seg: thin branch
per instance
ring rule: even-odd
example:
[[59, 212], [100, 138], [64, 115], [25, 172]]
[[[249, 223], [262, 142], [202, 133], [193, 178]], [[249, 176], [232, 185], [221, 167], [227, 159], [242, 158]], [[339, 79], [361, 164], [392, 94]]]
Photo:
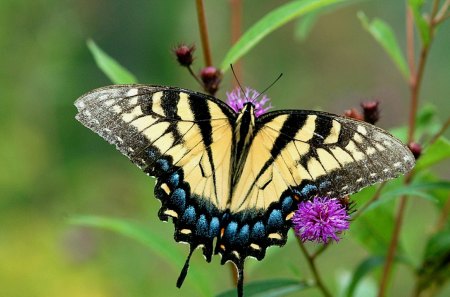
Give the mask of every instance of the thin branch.
[[199, 84], [203, 89], [204, 87], [204, 85], [193, 71], [191, 66], [187, 66], [187, 68], [189, 72]]
[[[242, 13], [243, 9], [242, 0], [228, 0], [230, 1], [231, 21], [230, 19], [231, 27], [231, 43], [234, 44], [238, 41], [242, 34]], [[234, 64], [235, 72], [237, 77], [242, 80], [242, 71], [241, 62], [239, 61]], [[237, 86], [235, 81], [235, 87]]]
[[427, 145], [429, 146], [430, 145], [437, 141], [442, 134], [450, 127], [450, 118], [448, 118], [444, 124], [443, 124], [441, 128], [430, 140]]
[[328, 297], [332, 297], [332, 296], [326, 287], [323, 283], [319, 273], [318, 272], [314, 259], [308, 252], [306, 248], [300, 238], [296, 237], [299, 245], [307, 260], [309, 266], [313, 274], [315, 281], [315, 283], [320, 291], [322, 292], [323, 296]]
[[[406, 22], [407, 52], [407, 56], [410, 73], [410, 79], [415, 76], [415, 62], [414, 41], [414, 21], [412, 9], [409, 6], [407, 9], [406, 18]], [[409, 84], [412, 84], [411, 80]]]
[[450, 0], [447, 0], [442, 6], [439, 12], [437, 12], [437, 13], [433, 19], [433, 23], [435, 24], [439, 24], [440, 23], [445, 19], [449, 17], [450, 15], [448, 14], [447, 13], [450, 6]]
[[[431, 18], [429, 24], [429, 42], [423, 44], [420, 53], [418, 67], [416, 73], [411, 73], [410, 80], [411, 104], [409, 116], [408, 143], [414, 141], [415, 124], [421, 84], [430, 47], [433, 41], [435, 25], [435, 19], [437, 8], [439, 5], [439, 0], [434, 0]], [[386, 257], [386, 261], [383, 270], [379, 287], [378, 297], [383, 297], [385, 293], [392, 268], [393, 262], [397, 248], [400, 232], [403, 222], [404, 214], [407, 203], [407, 196], [401, 196], [396, 216], [394, 228], [392, 236]], [[409, 184], [412, 178], [412, 174], [410, 172], [405, 179], [405, 184]], [[408, 27], [407, 32], [414, 29], [410, 27], [415, 25], [411, 22], [407, 22]], [[409, 14], [409, 7], [407, 3], [406, 13]], [[411, 43], [408, 43], [408, 47], [415, 46]], [[406, 51], [411, 52], [411, 47]]]
[[204, 58], [205, 66], [213, 66], [212, 62], [211, 53], [209, 45], [206, 19], [204, 7], [203, 0], [196, 0], [196, 4], [198, 21], [201, 39]]
[[320, 247], [312, 254], [311, 255], [310, 257], [314, 260], [326, 250], [330, 245], [331, 244], [325, 244]]
[[439, 18], [436, 18], [435, 20], [435, 24], [438, 25], [444, 21], [445, 21], [450, 18], [450, 13], [446, 13], [448, 14], [443, 15]]

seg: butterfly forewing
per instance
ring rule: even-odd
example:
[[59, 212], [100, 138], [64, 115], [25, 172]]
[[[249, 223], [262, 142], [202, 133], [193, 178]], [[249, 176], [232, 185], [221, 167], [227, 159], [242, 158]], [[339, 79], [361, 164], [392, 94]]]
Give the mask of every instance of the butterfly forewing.
[[284, 191], [291, 191], [301, 199], [308, 199], [315, 195], [334, 197], [341, 197], [355, 192], [366, 186], [395, 177], [410, 170], [414, 164], [414, 157], [404, 145], [387, 132], [367, 123], [325, 113], [312, 111], [282, 111], [266, 114], [258, 120], [258, 125], [241, 178], [235, 189], [230, 210], [237, 212], [250, 207], [266, 207], [277, 200]]
[[[209, 98], [205, 95], [176, 88], [158, 87], [134, 85], [118, 85], [95, 90], [81, 97], [76, 103], [79, 112], [77, 119], [91, 129], [113, 144], [134, 163], [150, 174], [158, 177], [165, 172], [160, 170], [162, 160], [168, 161], [167, 166], [172, 167], [182, 168], [184, 179], [190, 186], [191, 194], [195, 194], [205, 199], [209, 200], [219, 208], [224, 208], [229, 195], [230, 150], [227, 149], [232, 141], [232, 131], [231, 124], [234, 114], [229, 107], [222, 103], [215, 103], [215, 98]], [[168, 167], [164, 171], [171, 171]]]

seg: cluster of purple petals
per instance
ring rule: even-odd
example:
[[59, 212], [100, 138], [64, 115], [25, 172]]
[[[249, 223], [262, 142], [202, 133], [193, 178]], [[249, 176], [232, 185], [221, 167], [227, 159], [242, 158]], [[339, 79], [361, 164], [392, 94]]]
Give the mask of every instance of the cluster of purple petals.
[[322, 197], [316, 197], [311, 200], [302, 202], [299, 203], [298, 208], [292, 219], [294, 230], [303, 242], [308, 241], [327, 243], [331, 240], [339, 241], [338, 235], [343, 231], [349, 229], [349, 221], [350, 217], [347, 212], [345, 207], [336, 198]]
[[243, 109], [244, 105], [248, 102], [252, 102], [255, 107], [255, 112], [256, 118], [267, 112], [272, 107], [270, 103], [270, 99], [265, 95], [261, 95], [260, 93], [253, 89], [246, 87], [243, 94], [242, 90], [238, 87], [232, 91], [226, 93], [227, 97], [227, 103], [234, 111], [239, 112]]

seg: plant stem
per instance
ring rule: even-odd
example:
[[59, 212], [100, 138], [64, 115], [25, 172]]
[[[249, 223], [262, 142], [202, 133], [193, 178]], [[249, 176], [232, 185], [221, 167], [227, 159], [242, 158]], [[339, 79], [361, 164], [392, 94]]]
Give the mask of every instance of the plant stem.
[[[410, 63], [410, 82], [409, 86], [411, 95], [408, 132], [408, 144], [414, 140], [415, 124], [421, 84], [429, 51], [434, 36], [435, 20], [439, 0], [435, 0], [433, 4], [433, 8], [430, 21], [429, 22], [429, 41], [422, 44], [417, 71], [414, 73]], [[407, 196], [402, 196], [399, 203], [393, 232], [389, 247], [387, 252], [385, 264], [379, 287], [378, 297], [383, 297], [385, 293], [392, 268], [393, 262], [397, 248], [399, 238], [407, 202]], [[414, 22], [407, 22], [407, 39], [411, 38], [408, 33], [414, 30]], [[408, 47], [407, 52], [410, 53], [415, 51], [409, 47], [414, 47], [414, 42], [410, 41], [406, 42]], [[412, 174], [410, 172], [405, 179], [405, 184], [409, 184], [412, 178]], [[411, 13], [407, 3], [406, 12], [407, 14]]]
[[[229, 0], [230, 4], [231, 20], [230, 19], [231, 27], [231, 43], [234, 44], [238, 41], [242, 34], [242, 0]], [[233, 66], [237, 77], [242, 80], [242, 71], [241, 62], [237, 61]], [[238, 86], [238, 82], [234, 80], [234, 86], [236, 87]]]
[[319, 273], [318, 272], [314, 257], [309, 254], [306, 248], [300, 238], [296, 237], [299, 245], [307, 260], [309, 266], [313, 274], [315, 281], [316, 284], [319, 290], [322, 292], [323, 296], [328, 297], [332, 297], [332, 296], [322, 281], [322, 280]]
[[441, 128], [430, 140], [427, 145], [429, 145], [428, 146], [432, 144], [439, 139], [440, 136], [449, 128], [450, 124], [450, 118], [447, 118], [447, 119], [444, 124], [443, 124]]
[[196, 4], [198, 21], [201, 39], [204, 58], [205, 66], [212, 66], [212, 62], [211, 53], [209, 45], [207, 28], [205, 12], [204, 7], [203, 0], [196, 0]]

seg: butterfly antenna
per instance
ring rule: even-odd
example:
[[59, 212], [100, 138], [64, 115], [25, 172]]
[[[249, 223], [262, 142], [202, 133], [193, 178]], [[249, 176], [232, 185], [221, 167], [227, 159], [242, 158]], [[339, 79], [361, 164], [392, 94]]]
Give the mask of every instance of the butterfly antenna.
[[189, 266], [189, 262], [193, 252], [196, 249], [191, 246], [190, 247], [190, 251], [185, 263], [182, 270], [181, 271], [177, 281], [176, 286], [180, 289], [187, 275], [188, 270]]
[[230, 67], [234, 77], [239, 87], [243, 94], [243, 95], [247, 101], [249, 101], [244, 90], [239, 81], [235, 72], [232, 64], [230, 64]]
[[261, 91], [259, 95], [254, 98], [254, 102], [256, 100], [273, 86], [283, 75], [283, 73], [280, 73], [278, 77], [267, 87], [262, 92]]

